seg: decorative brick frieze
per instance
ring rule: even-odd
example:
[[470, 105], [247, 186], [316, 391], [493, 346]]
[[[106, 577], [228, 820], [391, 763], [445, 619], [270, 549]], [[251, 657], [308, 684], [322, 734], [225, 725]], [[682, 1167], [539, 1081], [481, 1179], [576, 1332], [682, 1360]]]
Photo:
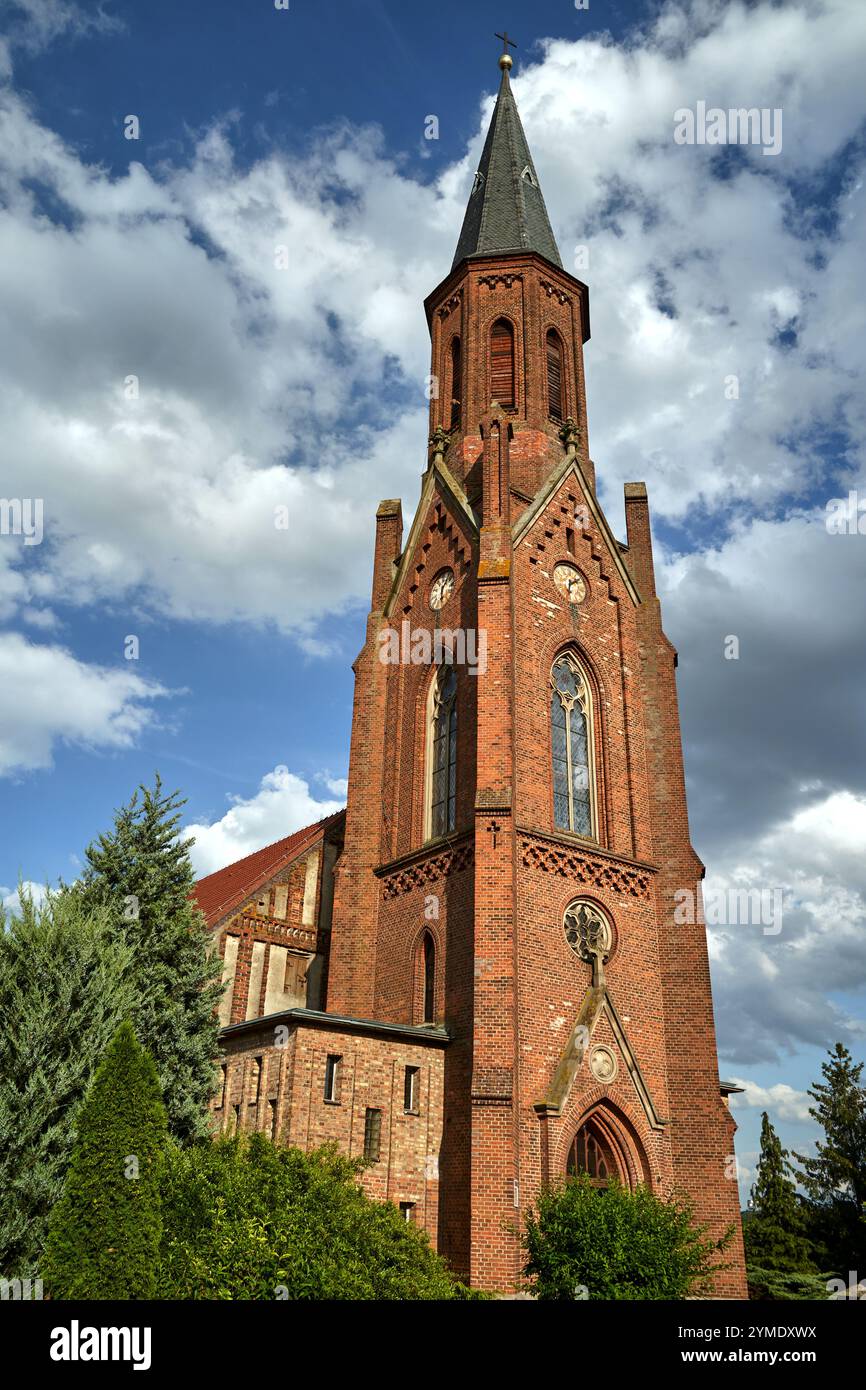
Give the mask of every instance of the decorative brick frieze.
[[643, 898], [649, 898], [655, 868], [599, 853], [592, 848], [532, 832], [519, 831], [518, 840], [522, 864], [529, 868], [538, 868], [547, 873], [557, 874], [585, 887], [595, 887]]
[[377, 870], [377, 875], [383, 879], [383, 897], [388, 900], [447, 878], [472, 866], [474, 855], [474, 844], [470, 842], [432, 852], [428, 856], [420, 858], [412, 857], [414, 861], [399, 868], [385, 866]]
[[480, 276], [478, 281], [479, 285], [491, 289], [497, 288], [495, 286], [501, 285], [509, 289], [517, 281], [521, 281], [523, 277], [519, 274], [515, 273], [501, 272], [503, 273], [484, 275]]
[[540, 286], [549, 297], [555, 297], [560, 304], [570, 304], [572, 301], [570, 295], [559, 286], [555, 285], [550, 280], [540, 279]]
[[452, 295], [439, 307], [438, 312], [440, 319], [444, 319], [455, 310], [459, 308], [462, 300], [463, 291], [461, 287], [456, 293]]

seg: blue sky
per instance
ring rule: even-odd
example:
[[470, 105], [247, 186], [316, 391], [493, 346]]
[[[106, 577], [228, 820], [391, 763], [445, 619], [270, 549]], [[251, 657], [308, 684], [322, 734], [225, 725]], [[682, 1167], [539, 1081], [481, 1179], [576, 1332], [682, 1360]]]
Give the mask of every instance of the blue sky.
[[[764, 1106], [791, 1144], [811, 1142], [804, 1091], [837, 1036], [864, 1056], [866, 767], [861, 729], [866, 536], [828, 536], [825, 502], [864, 486], [863, 190], [866, 29], [858, 0], [772, 4], [541, 4], [411, 6], [380, 3], [148, 3], [78, 7], [70, 0], [2, 4], [2, 153], [0, 165], [0, 404], [8, 424], [3, 495], [45, 496], [45, 542], [36, 548], [0, 535], [0, 885], [74, 876], [85, 844], [154, 769], [186, 794], [202, 873], [294, 829], [339, 804], [347, 768], [353, 661], [363, 639], [375, 503], [398, 494], [411, 517], [424, 461], [428, 341], [421, 300], [448, 269], [498, 77], [496, 29], [518, 38], [515, 89], [565, 264], [586, 244], [594, 330], [587, 357], [590, 437], [604, 507], [622, 535], [622, 482], [643, 477], [649, 486], [667, 631], [677, 647], [693, 838], [712, 885], [783, 887], [788, 906], [778, 938], [742, 927], [710, 931], [722, 1072], [747, 1082], [738, 1147], [747, 1182]], [[673, 111], [698, 102], [783, 109], [783, 152], [674, 145]], [[274, 534], [273, 506], [291, 506], [290, 531]], [[724, 637], [740, 636], [740, 660], [723, 661]], [[289, 270], [275, 273], [274, 246], [290, 247]], [[128, 374], [140, 377], [140, 399], [123, 397]], [[139, 116], [140, 139], [123, 138], [128, 114]], [[721, 390], [732, 372], [741, 385], [734, 403]], [[139, 638], [139, 660], [124, 660], [124, 640]], [[428, 114], [439, 118], [439, 139], [423, 138]]]

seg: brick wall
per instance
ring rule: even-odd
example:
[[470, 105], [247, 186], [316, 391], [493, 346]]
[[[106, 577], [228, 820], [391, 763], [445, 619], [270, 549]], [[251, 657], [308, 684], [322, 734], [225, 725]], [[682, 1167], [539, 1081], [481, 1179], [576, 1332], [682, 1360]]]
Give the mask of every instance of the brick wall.
[[[362, 1183], [373, 1198], [413, 1204], [412, 1216], [437, 1244], [439, 1225], [439, 1159], [443, 1130], [445, 1038], [438, 1036], [401, 1038], [332, 1025], [319, 1016], [315, 1022], [305, 1022], [296, 1015], [285, 1015], [223, 1033], [225, 1081], [212, 1106], [216, 1130], [228, 1133], [262, 1131], [283, 1143], [308, 1150], [333, 1141], [350, 1156], [364, 1154], [365, 1119], [368, 1108], [381, 1110], [380, 1157], [363, 1172]], [[325, 1074], [328, 1055], [341, 1057], [338, 1096], [334, 1102], [325, 1099]], [[405, 1068], [417, 1068], [417, 1111], [408, 1114], [404, 1106]]]

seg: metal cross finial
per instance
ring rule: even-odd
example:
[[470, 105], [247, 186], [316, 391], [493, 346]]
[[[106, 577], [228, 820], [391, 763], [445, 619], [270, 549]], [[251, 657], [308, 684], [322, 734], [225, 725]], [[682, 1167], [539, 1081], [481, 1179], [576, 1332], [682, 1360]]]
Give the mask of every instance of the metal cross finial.
[[503, 34], [497, 33], [494, 36], [503, 40], [503, 54], [508, 55], [509, 46], [517, 47], [516, 42], [509, 38], [506, 30]]

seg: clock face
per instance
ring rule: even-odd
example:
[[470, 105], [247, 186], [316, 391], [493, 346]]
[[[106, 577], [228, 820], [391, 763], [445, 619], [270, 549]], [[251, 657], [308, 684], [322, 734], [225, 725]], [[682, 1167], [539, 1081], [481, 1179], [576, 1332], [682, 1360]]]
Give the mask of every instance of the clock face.
[[574, 566], [566, 563], [561, 563], [556, 565], [553, 571], [553, 582], [570, 604], [577, 604], [583, 601], [586, 595], [586, 585], [582, 575]]
[[431, 584], [429, 599], [430, 608], [438, 610], [444, 606], [454, 589], [454, 572], [450, 569], [446, 569], [439, 572]]

